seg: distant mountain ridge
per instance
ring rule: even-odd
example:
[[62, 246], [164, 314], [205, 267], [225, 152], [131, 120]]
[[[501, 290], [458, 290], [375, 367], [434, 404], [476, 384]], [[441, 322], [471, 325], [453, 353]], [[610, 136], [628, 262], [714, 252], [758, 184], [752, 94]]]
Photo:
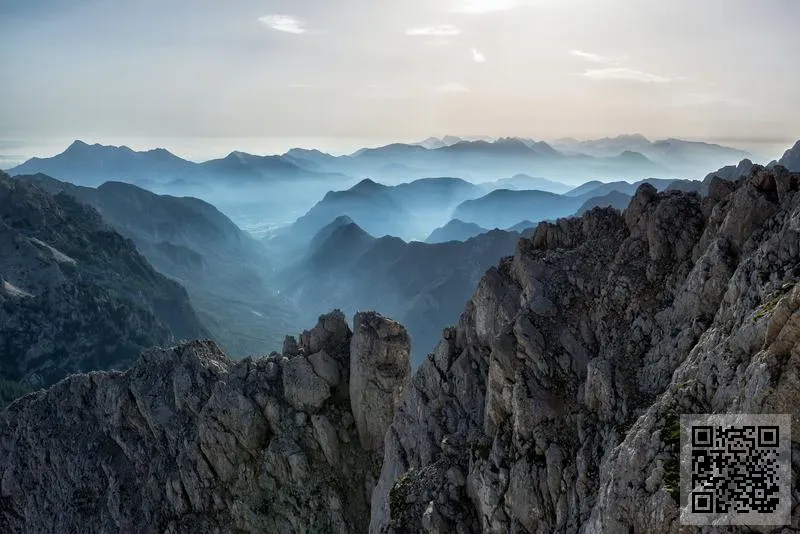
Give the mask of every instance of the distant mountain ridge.
[[197, 163], [183, 159], [162, 148], [137, 152], [126, 146], [115, 146], [96, 144], [90, 145], [77, 139], [64, 152], [48, 158], [34, 157], [8, 171], [13, 175], [45, 174], [80, 185], [96, 186], [108, 181], [121, 181], [141, 185], [168, 185], [182, 182], [188, 185], [201, 186], [220, 177], [247, 183], [257, 183], [264, 180], [285, 180], [289, 179], [320, 180], [332, 179], [327, 173], [318, 174], [297, 164], [291, 157], [277, 156], [259, 156], [235, 150], [225, 157]]
[[324, 227], [338, 217], [346, 216], [372, 235], [378, 236], [389, 235], [400, 237], [407, 240], [423, 240], [433, 228], [446, 223], [452, 210], [464, 200], [481, 196], [485, 188], [458, 178], [441, 177], [421, 179], [392, 186], [383, 185], [367, 178], [349, 189], [340, 191], [329, 191], [324, 198], [291, 225], [283, 229], [274, 236], [272, 243], [282, 247], [291, 244], [305, 246]]
[[20, 180], [35, 184], [53, 194], [64, 193], [97, 210], [108, 224], [134, 242], [139, 250], [158, 271], [178, 280], [187, 290], [203, 322], [216, 340], [236, 356], [266, 353], [280, 346], [283, 332], [295, 326], [291, 304], [274, 294], [269, 279], [271, 267], [266, 247], [240, 229], [214, 206], [196, 198], [158, 195], [133, 185], [119, 182], [107, 182], [96, 188], [77, 186], [40, 174], [31, 176], [19, 176]]
[[236, 151], [223, 158], [197, 163], [187, 161], [163, 149], [137, 152], [125, 146], [113, 147], [76, 141], [62, 153], [50, 158], [33, 158], [8, 171], [12, 174], [29, 174], [42, 173], [83, 185], [98, 185], [104, 181], [119, 180], [146, 186], [152, 182], [177, 186], [191, 184], [198, 186], [214, 180], [230, 180], [259, 183], [265, 180], [338, 181], [371, 177], [384, 182], [404, 181], [438, 175], [453, 175], [476, 181], [496, 179], [498, 175], [530, 174], [572, 178], [577, 173], [590, 177], [665, 177], [675, 171], [684, 172], [691, 167], [696, 173], [746, 158], [746, 152], [719, 145], [670, 139], [652, 142], [641, 136], [622, 136], [615, 138], [577, 142], [564, 140], [551, 143], [518, 137], [484, 138], [432, 138], [417, 144], [395, 143], [375, 148], [365, 148], [345, 156], [335, 156], [311, 149], [292, 149], [279, 156], [259, 156]]
[[[432, 244], [417, 242], [409, 243], [392, 236], [374, 237], [348, 218], [339, 217], [321, 229], [301, 258], [284, 269], [278, 276], [282, 294], [289, 296], [308, 317], [313, 318], [334, 303], [347, 313], [354, 309], [374, 309], [381, 313], [404, 318], [411, 335], [415, 361], [419, 361], [431, 350], [443, 327], [455, 321], [481, 276], [498, 258], [512, 253], [522, 233], [494, 230], [466, 240]], [[531, 236], [533, 229], [525, 233]]]
[[525, 190], [540, 190], [555, 193], [562, 194], [570, 190], [572, 187], [563, 183], [540, 177], [533, 177], [526, 174], [518, 174], [508, 178], [504, 178], [478, 184], [489, 190], [500, 189]]
[[670, 138], [652, 141], [639, 134], [632, 134], [580, 141], [572, 139], [560, 139], [553, 142], [555, 148], [568, 153], [583, 154], [595, 157], [617, 157], [623, 154], [638, 154], [659, 165], [666, 165], [678, 171], [684, 171], [688, 169], [702, 167], [708, 168], [719, 167], [721, 163], [737, 161], [750, 156], [746, 151], [711, 143]]
[[644, 183], [648, 183], [658, 190], [675, 189], [679, 189], [684, 191], [703, 190], [703, 182], [692, 180], [647, 179], [634, 182], [620, 181], [609, 182], [591, 181], [565, 193], [565, 196], [587, 199], [594, 196], [603, 196], [615, 191], [625, 194], [629, 196], [633, 196], [638, 188]]
[[188, 175], [197, 168], [197, 164], [183, 159], [162, 148], [143, 151], [135, 151], [126, 146], [112, 146], [97, 144], [90, 145], [77, 139], [64, 152], [49, 158], [32, 158], [8, 171], [13, 175], [43, 173], [79, 183], [85, 181], [95, 185], [113, 179], [124, 179], [128, 181], [155, 180], [162, 178], [166, 181], [178, 179]]
[[463, 221], [477, 224], [484, 227], [508, 227], [526, 219], [548, 220], [573, 214], [583, 201], [577, 199], [542, 191], [516, 191], [499, 189], [492, 192], [478, 199], [465, 201], [454, 210], [453, 217]]
[[[300, 252], [323, 227], [338, 217], [346, 217], [374, 236], [392, 235], [410, 241], [464, 240], [494, 228], [510, 228], [525, 220], [540, 221], [569, 216], [596, 206], [624, 207], [622, 194], [630, 196], [643, 183], [650, 183], [660, 190], [679, 188], [683, 190], [703, 190], [702, 182], [651, 179], [633, 183], [625, 182], [589, 182], [561, 195], [545, 191], [522, 189], [496, 189], [505, 184], [524, 186], [540, 183], [539, 179], [522, 174], [510, 178], [476, 185], [457, 178], [427, 178], [390, 187], [367, 179], [344, 191], [332, 191], [293, 224], [281, 229], [265, 242], [278, 254], [291, 246], [295, 254]], [[613, 191], [618, 191], [617, 195], [608, 196]]]
[[469, 223], [456, 219], [452, 219], [445, 225], [434, 230], [425, 240], [426, 243], [441, 243], [451, 241], [465, 241], [470, 238], [489, 231], [490, 230], [473, 223]]

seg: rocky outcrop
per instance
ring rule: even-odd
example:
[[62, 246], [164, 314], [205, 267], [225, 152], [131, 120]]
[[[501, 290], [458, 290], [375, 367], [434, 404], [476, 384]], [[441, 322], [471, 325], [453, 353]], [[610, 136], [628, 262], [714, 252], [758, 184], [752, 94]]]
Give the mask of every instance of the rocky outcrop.
[[410, 338], [404, 327], [396, 322], [387, 320], [374, 313], [357, 314], [354, 323], [354, 334], [351, 344], [350, 377], [350, 393], [355, 421], [362, 447], [366, 450], [382, 450], [384, 436], [400, 403], [404, 389], [411, 375]]
[[[371, 532], [545, 533], [554, 532], [678, 532], [677, 448], [668, 435], [681, 413], [791, 413], [796, 425], [800, 419], [800, 305], [800, 198], [797, 175], [777, 166], [769, 171], [756, 166], [747, 178], [735, 183], [712, 180], [709, 197], [672, 191], [661, 193], [643, 184], [624, 213], [596, 208], [582, 217], [541, 224], [531, 239], [521, 239], [514, 255], [486, 273], [455, 329], [447, 329], [440, 344], [419, 368], [388, 431], [381, 475], [372, 499]], [[798, 489], [793, 486], [794, 529], [798, 528]], [[800, 441], [794, 438], [794, 459], [800, 454]], [[793, 478], [798, 479], [800, 464], [793, 462]]]
[[[21, 398], [0, 415], [0, 531], [7, 533], [64, 532], [365, 532], [368, 524], [370, 495], [380, 470], [381, 455], [360, 445], [360, 432], [353, 414], [392, 405], [360, 406], [361, 398], [351, 397], [349, 384], [351, 375], [387, 379], [397, 397], [408, 379], [409, 342], [400, 326], [373, 313], [355, 317], [355, 324], [368, 331], [353, 336], [341, 311], [322, 316], [317, 326], [286, 345], [290, 352], [234, 362], [228, 359], [213, 342], [193, 342], [173, 348], [148, 351], [128, 371], [71, 376], [49, 389]], [[351, 338], [358, 353], [353, 363], [350, 359]]]
[[800, 172], [800, 140], [793, 147], [787, 150], [778, 162], [778, 164], [785, 167], [789, 170], [795, 172]]
[[708, 174], [703, 181], [704, 184], [709, 184], [714, 177], [729, 181], [735, 181], [741, 177], [749, 175], [755, 164], [749, 159], [746, 158], [741, 160], [738, 165], [730, 165], [723, 167], [716, 171]]

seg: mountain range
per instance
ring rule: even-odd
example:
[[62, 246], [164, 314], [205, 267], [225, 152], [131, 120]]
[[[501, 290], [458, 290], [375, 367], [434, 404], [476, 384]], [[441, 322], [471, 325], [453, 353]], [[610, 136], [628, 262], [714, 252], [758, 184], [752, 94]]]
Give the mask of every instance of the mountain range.
[[[800, 402], [800, 236], [796, 215], [800, 206], [800, 175], [776, 164], [770, 168], [755, 166], [747, 176], [730, 181], [712, 176], [705, 195], [640, 184], [625, 212], [602, 207], [577, 217], [542, 224], [481, 276], [455, 325], [443, 329], [436, 345], [411, 376], [409, 331], [394, 320], [369, 312], [354, 315], [350, 326], [341, 310], [321, 315], [311, 330], [286, 338], [280, 353], [232, 362], [214, 343], [196, 341], [148, 351], [126, 371], [82, 373], [19, 399], [0, 413], [0, 472], [3, 483], [0, 529], [4, 532], [148, 531], [155, 525], [167, 532], [454, 532], [677, 533], [687, 531], [681, 515], [686, 503], [681, 477], [682, 414], [780, 414], [780, 450], [798, 449], [788, 433]], [[424, 249], [426, 245], [369, 237], [344, 217], [318, 237], [306, 261], [319, 252], [347, 261], [357, 248]], [[789, 507], [797, 503], [798, 463], [786, 461]], [[788, 510], [790, 524], [755, 528], [765, 532], [795, 532], [798, 523]], [[390, 272], [411, 282], [415, 263]], [[724, 530], [737, 534], [754, 531], [750, 525], [731, 525]], [[451, 272], [458, 258], [442, 265]]]
[[748, 156], [744, 151], [713, 144], [670, 139], [651, 142], [640, 135], [579, 142], [562, 140], [553, 144], [521, 138], [480, 138], [462, 139], [453, 137], [419, 144], [394, 143], [383, 147], [362, 149], [346, 156], [334, 156], [317, 150], [293, 149], [280, 156], [258, 156], [236, 151], [223, 158], [197, 163], [187, 161], [163, 149], [138, 152], [124, 146], [116, 147], [75, 141], [62, 153], [49, 158], [33, 158], [9, 170], [10, 175], [43, 173], [81, 185], [96, 185], [109, 180], [125, 181], [145, 186], [154, 184], [174, 187], [207, 186], [209, 182], [222, 180], [229, 184], [245, 183], [256, 184], [266, 181], [335, 181], [369, 178], [386, 183], [443, 175], [457, 176], [474, 181], [496, 180], [500, 176], [511, 176], [522, 173], [574, 180], [576, 175], [588, 179], [594, 177], [611, 178], [675, 177], [691, 168], [695, 177], [708, 169], [737, 161]]
[[280, 345], [283, 333], [297, 325], [291, 305], [278, 295], [270, 282], [272, 267], [265, 246], [240, 229], [214, 206], [196, 198], [159, 195], [127, 183], [107, 182], [96, 188], [77, 186], [40, 174], [16, 177], [21, 181], [33, 184], [55, 195], [63, 193], [97, 210], [107, 224], [134, 242], [139, 252], [160, 272], [175, 280], [185, 287], [201, 320], [211, 334], [229, 353], [240, 357], [266, 353]]
[[0, 341], [0, 378], [34, 388], [51, 384], [70, 374], [101, 369], [121, 369], [131, 364], [144, 348], [173, 344], [181, 340], [208, 337], [208, 333], [197, 316], [183, 287], [156, 271], [136, 249], [133, 242], [111, 229], [96, 211], [63, 194], [52, 195], [29, 183], [0, 173]]
[[[561, 194], [538, 190], [516, 189], [497, 189], [505, 185], [517, 185], [540, 184], [538, 179], [525, 176], [514, 177], [476, 185], [458, 178], [427, 178], [392, 186], [382, 184], [366, 179], [346, 190], [328, 192], [325, 197], [292, 224], [273, 233], [265, 241], [276, 254], [284, 254], [289, 250], [300, 252], [317, 232], [338, 217], [347, 216], [368, 233], [375, 236], [391, 235], [409, 241], [429, 241], [431, 234], [444, 227], [453, 219], [476, 225], [478, 229], [508, 228], [527, 221], [533, 226], [536, 222], [564, 217], [599, 206], [625, 207], [623, 195], [630, 196], [643, 181], [632, 183], [622, 181], [609, 183], [589, 182], [577, 188]], [[659, 189], [678, 188], [685, 190], [702, 190], [704, 186], [698, 181], [648, 179], [646, 183], [651, 183]], [[619, 194], [609, 195], [616, 190]]]
[[197, 197], [212, 203], [241, 225], [257, 227], [264, 223], [285, 224], [295, 219], [312, 205], [316, 197], [337, 186], [350, 185], [356, 181], [344, 175], [315, 171], [311, 165], [300, 166], [291, 157], [273, 156], [258, 156], [235, 151], [223, 158], [197, 163], [183, 159], [164, 149], [135, 151], [125, 146], [90, 145], [76, 139], [64, 152], [49, 158], [33, 158], [9, 170], [10, 175], [26, 175], [43, 174], [81, 186], [95, 187], [110, 181], [130, 183], [157, 193]]
[[[559, 139], [552, 143], [554, 147], [566, 153], [582, 154], [598, 157], [615, 157], [625, 152], [642, 156], [659, 165], [664, 165], [681, 174], [690, 170], [718, 167], [720, 163], [737, 161], [750, 156], [745, 151], [716, 144], [670, 138], [652, 141], [639, 134], [632, 134], [581, 141], [570, 139]], [[697, 171], [689, 176], [698, 176]]]
[[[234, 151], [225, 157], [198, 163], [183, 159], [164, 149], [135, 151], [125, 146], [108, 146], [75, 141], [63, 152], [50, 158], [33, 158], [9, 170], [12, 175], [44, 174], [79, 185], [95, 187], [107, 181], [128, 182], [160, 194], [197, 197], [214, 204], [241, 227], [260, 236], [267, 235], [277, 227], [289, 224], [313, 207], [315, 202], [329, 191], [350, 187], [367, 178], [389, 186], [430, 177], [452, 176], [476, 183], [485, 183], [488, 189], [533, 189], [561, 193], [586, 180], [626, 180], [692, 178], [704, 176], [708, 170], [733, 163], [747, 156], [743, 152], [721, 146], [672, 139], [643, 144], [650, 150], [639, 153], [640, 139], [618, 139], [614, 149], [601, 153], [587, 149], [588, 154], [544, 142], [521, 138], [449, 138], [415, 145], [396, 143], [381, 147], [362, 149], [349, 155], [335, 156], [318, 150], [294, 148], [281, 155], [263, 156]], [[414, 238], [423, 239], [432, 228]]]
[[402, 318], [411, 336], [415, 363], [419, 362], [433, 347], [443, 328], [455, 320], [481, 275], [498, 258], [512, 253], [521, 235], [530, 235], [532, 228], [524, 233], [496, 230], [460, 241], [432, 244], [406, 241], [394, 236], [374, 237], [348, 217], [340, 216], [319, 231], [300, 260], [289, 265], [277, 277], [283, 295], [292, 299], [307, 319], [316, 317], [334, 305], [347, 313], [361, 309], [376, 310], [382, 314]]
[[463, 201], [481, 196], [486, 191], [482, 187], [458, 178], [426, 178], [389, 187], [366, 178], [347, 190], [329, 192], [306, 213], [289, 226], [275, 233], [267, 243], [273, 245], [303, 247], [324, 227], [339, 216], [348, 216], [366, 231], [375, 236], [391, 235], [408, 240], [423, 240], [433, 228], [446, 222], [451, 212]]

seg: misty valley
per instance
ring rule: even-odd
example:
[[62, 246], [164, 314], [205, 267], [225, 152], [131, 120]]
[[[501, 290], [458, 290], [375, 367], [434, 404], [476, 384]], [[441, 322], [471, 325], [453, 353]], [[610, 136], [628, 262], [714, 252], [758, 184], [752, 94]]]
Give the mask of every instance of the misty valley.
[[[527, 376], [515, 358], [562, 354], [573, 359], [573, 371], [540, 361], [527, 387], [541, 387], [539, 406], [553, 411], [553, 418], [572, 402], [551, 387], [579, 371], [592, 348], [614, 362], [616, 349], [635, 356], [641, 349], [601, 340], [591, 327], [625, 319], [601, 318], [629, 300], [650, 295], [652, 283], [685, 288], [673, 294], [673, 321], [712, 322], [721, 282], [692, 281], [690, 270], [693, 250], [706, 246], [691, 272], [698, 269], [712, 277], [730, 276], [737, 256], [770, 213], [798, 198], [800, 142], [764, 167], [728, 147], [671, 140], [676, 159], [709, 162], [719, 170], [673, 177], [646, 177], [647, 169], [622, 167], [612, 172], [626, 180], [597, 180], [597, 156], [565, 155], [543, 142], [503, 139], [445, 145], [458, 148], [441, 163], [431, 154], [443, 149], [423, 145], [393, 145], [336, 157], [297, 148], [281, 156], [254, 156], [235, 152], [221, 160], [195, 164], [161, 149], [139, 151], [76, 141], [54, 158], [34, 158], [0, 175], [0, 392], [9, 417], [65, 417], [47, 407], [64, 388], [83, 396], [74, 377], [101, 380], [90, 388], [119, 406], [119, 414], [154, 409], [195, 437], [196, 417], [162, 407], [158, 388], [222, 380], [221, 367], [242, 384], [223, 380], [215, 386], [227, 422], [222, 435], [261, 441], [260, 432], [279, 432], [295, 440], [271, 442], [266, 465], [245, 468], [266, 477], [274, 487], [296, 488], [259, 516], [250, 531], [294, 531], [291, 521], [310, 527], [358, 531], [354, 518], [372, 517], [371, 529], [401, 532], [395, 509], [402, 508], [416, 531], [426, 515], [414, 505], [391, 505], [394, 492], [415, 490], [392, 481], [387, 465], [396, 470], [418, 446], [391, 432], [413, 432], [425, 420], [407, 420], [404, 410], [446, 410], [437, 424], [453, 429], [442, 434], [458, 441], [441, 448], [476, 446], [457, 429], [483, 410], [490, 429], [510, 409], [501, 398], [502, 381]], [[226, 489], [224, 465], [249, 465], [239, 452], [224, 453], [206, 442], [208, 429], [194, 446], [213, 455], [215, 491], [233, 491], [255, 507], [264, 489]], [[269, 430], [252, 420], [253, 408], [236, 401], [236, 389], [267, 386], [278, 380], [282, 398], [265, 397]], [[329, 515], [322, 501], [337, 502], [347, 498], [334, 490], [343, 481], [367, 486], [367, 497]], [[458, 480], [445, 499], [443, 525], [465, 525]], [[425, 176], [403, 181], [397, 172], [428, 164], [432, 172], [470, 169], [481, 178]], [[647, 380], [636, 387], [662, 390], [674, 367], [661, 358], [651, 364]], [[204, 516], [172, 522], [179, 531], [210, 531], [228, 521]], [[439, 470], [441, 481], [464, 476], [458, 456], [426, 467]], [[306, 474], [281, 471], [272, 463], [299, 449]], [[105, 405], [91, 401], [85, 416], [99, 445], [109, 429], [90, 412]], [[593, 180], [568, 180], [554, 171], [576, 158], [587, 166], [576, 172]], [[430, 388], [465, 396], [455, 413]], [[798, 263], [785, 267], [781, 292], [798, 280]], [[688, 350], [697, 335], [678, 328], [677, 350]], [[482, 351], [489, 350], [488, 384], [470, 386], [486, 364]], [[339, 451], [350, 439], [360, 440], [359, 452], [348, 460]], [[285, 523], [276, 510], [301, 507], [308, 511]], [[136, 449], [123, 454], [135, 459], [155, 445], [136, 438]], [[49, 529], [4, 513], [4, 524]], [[312, 413], [313, 434], [307, 444], [297, 436]], [[6, 456], [7, 473], [21, 472], [20, 455]], [[653, 314], [662, 295], [634, 305]], [[322, 460], [344, 474], [314, 475]], [[629, 283], [645, 284], [633, 292], [614, 296]], [[134, 505], [130, 522], [147, 522]], [[530, 431], [530, 423], [514, 423], [514, 433]], [[139, 477], [122, 473], [133, 492]], [[420, 435], [439, 435], [445, 428], [434, 426]], [[84, 521], [68, 514], [58, 524]], [[61, 478], [61, 468], [54, 466], [47, 476]], [[585, 409], [610, 400], [588, 400]], [[130, 388], [131, 398], [114, 388]], [[44, 410], [39, 416], [19, 410]], [[405, 387], [416, 371], [415, 386]], [[106, 370], [109, 375], [80, 374]]]
[[[286, 334], [298, 331], [332, 309], [341, 309], [349, 317], [361, 310], [373, 310], [402, 322], [410, 331], [414, 368], [433, 350], [444, 328], [455, 323], [485, 271], [513, 252], [520, 237], [531, 237], [539, 222], [580, 215], [596, 207], [625, 208], [650, 169], [666, 175], [672, 171], [651, 161], [630, 149], [644, 147], [653, 158], [665, 152], [685, 166], [718, 166], [748, 154], [723, 146], [676, 140], [650, 142], [640, 136], [621, 136], [607, 149], [608, 139], [583, 143], [595, 156], [558, 151], [543, 142], [505, 138], [492, 141], [465, 141], [449, 136], [446, 142], [433, 138], [419, 144], [396, 144], [337, 157], [315, 150], [293, 149], [281, 156], [258, 156], [236, 152], [223, 159], [194, 164], [160, 148], [144, 151], [75, 141], [62, 153], [50, 158], [34, 158], [8, 171], [19, 181], [57, 197], [62, 193], [84, 206], [94, 208], [109, 228], [132, 241], [137, 251], [160, 274], [184, 287], [201, 327], [233, 357], [263, 355], [280, 349]], [[72, 373], [93, 370], [79, 365], [46, 372], [52, 377], [40, 383], [42, 368], [17, 364], [13, 355], [4, 369], [4, 379], [41, 386]], [[706, 192], [711, 175], [700, 174], [691, 178], [648, 178], [657, 189]], [[530, 174], [563, 177], [569, 168], [580, 176], [623, 176], [630, 181], [559, 181]], [[65, 349], [54, 342], [50, 354], [38, 353], [34, 360], [52, 368], [51, 355]], [[25, 285], [8, 270], [9, 283]], [[436, 175], [461, 172], [471, 179]], [[113, 348], [96, 361], [115, 357]], [[191, 337], [173, 330], [176, 339]], [[49, 231], [59, 231], [48, 222]]]

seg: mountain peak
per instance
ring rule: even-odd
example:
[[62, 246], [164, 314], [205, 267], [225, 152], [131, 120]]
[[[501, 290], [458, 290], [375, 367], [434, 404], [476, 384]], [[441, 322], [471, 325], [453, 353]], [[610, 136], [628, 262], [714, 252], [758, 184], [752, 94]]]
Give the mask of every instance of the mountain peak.
[[385, 189], [386, 187], [385, 185], [378, 183], [369, 178], [365, 178], [349, 190], [354, 191], [375, 191]]
[[245, 163], [259, 157], [245, 152], [239, 151], [233, 151], [224, 158], [225, 161], [240, 163]]
[[793, 146], [793, 147], [787, 150], [778, 162], [781, 165], [788, 169], [788, 170], [797, 172], [800, 171], [800, 139]]
[[354, 222], [349, 216], [345, 215], [341, 215], [332, 221], [331, 225], [340, 226], [342, 226], [350, 224]]
[[616, 137], [615, 139], [622, 141], [632, 141], [644, 143], [649, 144], [650, 140], [641, 134], [637, 133], [631, 134], [623, 134]]
[[89, 144], [81, 140], [74, 140], [62, 154], [87, 153], [92, 153], [101, 151], [108, 152], [118, 152], [133, 153], [134, 151], [127, 146], [123, 145], [119, 146], [105, 145], [99, 143]]
[[630, 150], [626, 150], [618, 155], [616, 159], [623, 160], [630, 162], [645, 163], [652, 163], [646, 156], [639, 152], [634, 151]]
[[289, 150], [284, 154], [290, 156], [303, 157], [307, 157], [311, 156], [318, 157], [331, 157], [331, 155], [325, 152], [323, 152], [317, 149], [293, 148]]
[[90, 145], [82, 140], [76, 139], [68, 146], [67, 151], [79, 149], [84, 149], [89, 147]]

